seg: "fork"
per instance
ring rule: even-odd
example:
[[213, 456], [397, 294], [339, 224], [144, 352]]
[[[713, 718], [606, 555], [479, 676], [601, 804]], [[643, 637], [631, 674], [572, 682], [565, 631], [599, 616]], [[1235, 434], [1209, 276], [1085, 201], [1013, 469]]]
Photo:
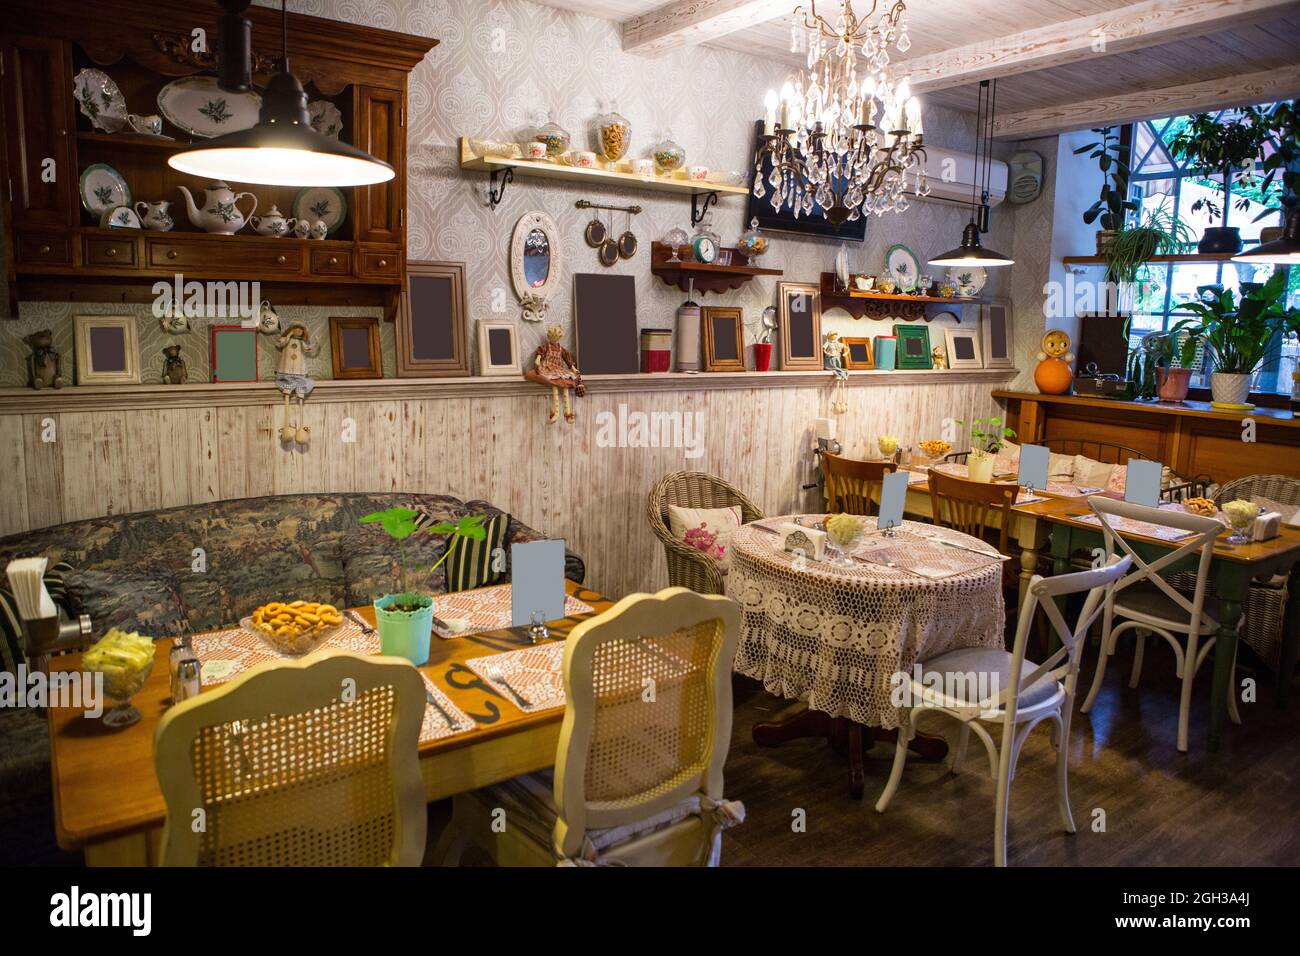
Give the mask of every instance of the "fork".
[[364, 635], [369, 636], [375, 634], [375, 629], [369, 625], [355, 612], [351, 610], [345, 610], [344, 614], [347, 618], [360, 627]]
[[523, 697], [499, 672], [495, 672], [491, 679], [509, 692], [519, 707], [524, 708], [532, 706], [530, 701]]

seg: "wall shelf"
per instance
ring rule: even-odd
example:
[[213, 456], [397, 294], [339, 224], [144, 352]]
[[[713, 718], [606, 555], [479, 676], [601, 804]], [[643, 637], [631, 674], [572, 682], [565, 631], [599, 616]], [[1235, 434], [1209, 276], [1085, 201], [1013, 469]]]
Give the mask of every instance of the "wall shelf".
[[[1188, 263], [1211, 262], [1227, 262], [1240, 253], [1187, 253], [1168, 255], [1156, 255], [1147, 260], [1148, 263]], [[1062, 256], [1063, 265], [1092, 265], [1101, 266], [1106, 264], [1106, 260], [1103, 256], [1091, 255]]]
[[[931, 320], [926, 311], [927, 304], [944, 304], [952, 306], [964, 306], [983, 302], [978, 298], [943, 297], [875, 292], [840, 292], [835, 289], [836, 275], [831, 272], [822, 272], [820, 279], [820, 295], [823, 313], [827, 308], [842, 308], [858, 319], [865, 317], [877, 319], [907, 318]], [[956, 316], [961, 320], [961, 315], [959, 311]]]
[[[700, 263], [689, 259], [692, 253], [689, 246], [681, 246], [677, 252], [681, 262], [670, 262], [671, 248], [663, 243], [654, 242], [651, 249], [651, 272], [660, 277], [668, 286], [675, 286], [684, 292], [694, 291], [702, 293], [719, 293], [739, 288], [757, 276], [775, 276], [783, 274], [781, 270], [767, 269], [743, 265], [725, 265]], [[736, 249], [724, 247], [722, 251], [731, 253], [734, 260], [744, 260], [744, 256]]]
[[581, 168], [551, 162], [476, 155], [470, 147], [469, 138], [461, 136], [459, 141], [461, 170], [486, 172], [494, 176], [499, 173], [573, 181], [590, 185], [607, 185], [696, 196], [714, 194], [720, 197], [731, 195], [748, 195], [749, 187], [705, 181], [693, 181], [683, 177], [642, 176], [627, 172], [597, 168]]

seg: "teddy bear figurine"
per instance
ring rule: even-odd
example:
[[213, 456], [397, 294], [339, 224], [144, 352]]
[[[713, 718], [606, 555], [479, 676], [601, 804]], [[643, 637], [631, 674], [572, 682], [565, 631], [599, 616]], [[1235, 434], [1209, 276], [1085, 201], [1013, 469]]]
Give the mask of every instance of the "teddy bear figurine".
[[162, 381], [166, 384], [180, 385], [186, 382], [188, 371], [187, 363], [180, 357], [181, 345], [171, 345], [163, 348], [164, 366], [162, 373]]
[[29, 384], [32, 389], [53, 388], [58, 389], [63, 387], [64, 381], [62, 375], [60, 354], [52, 347], [53, 337], [51, 329], [43, 329], [31, 333], [22, 340], [33, 350], [26, 360]]

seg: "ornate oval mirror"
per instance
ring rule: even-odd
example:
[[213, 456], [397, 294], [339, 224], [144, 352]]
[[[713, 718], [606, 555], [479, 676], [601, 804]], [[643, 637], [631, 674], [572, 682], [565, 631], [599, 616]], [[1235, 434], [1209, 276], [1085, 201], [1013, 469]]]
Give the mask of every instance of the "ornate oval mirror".
[[531, 212], [520, 218], [514, 230], [510, 253], [512, 281], [523, 308], [523, 318], [528, 321], [541, 321], [545, 318], [546, 300], [558, 285], [562, 270], [562, 258], [558, 230], [553, 220], [543, 212]]

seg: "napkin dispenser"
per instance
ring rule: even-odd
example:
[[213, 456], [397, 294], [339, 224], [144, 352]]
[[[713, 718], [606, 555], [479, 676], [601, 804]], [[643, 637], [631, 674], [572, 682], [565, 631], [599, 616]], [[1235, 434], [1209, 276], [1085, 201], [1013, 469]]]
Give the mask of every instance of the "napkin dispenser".
[[1282, 515], [1277, 512], [1265, 512], [1256, 517], [1253, 527], [1252, 540], [1256, 542], [1268, 540], [1277, 537], [1281, 534]]
[[805, 557], [818, 561], [824, 560], [827, 537], [826, 532], [792, 523], [783, 523], [780, 527], [783, 549], [788, 552], [797, 553], [801, 552]]

